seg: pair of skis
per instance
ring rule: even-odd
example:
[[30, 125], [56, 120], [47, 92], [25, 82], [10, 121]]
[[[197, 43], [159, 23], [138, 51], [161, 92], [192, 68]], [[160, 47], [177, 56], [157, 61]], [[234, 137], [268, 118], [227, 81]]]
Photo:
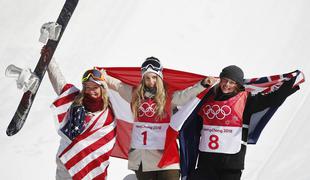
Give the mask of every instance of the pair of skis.
[[31, 91], [26, 91], [23, 95], [18, 107], [12, 119], [7, 128], [6, 133], [8, 136], [12, 136], [16, 134], [23, 126], [25, 122], [30, 110], [39, 87], [44, 76], [48, 66], [62, 36], [71, 17], [77, 5], [79, 0], [66, 0], [64, 5], [60, 13], [56, 22], [61, 28], [58, 35], [58, 39], [49, 39], [45, 45], [49, 52], [49, 56], [42, 54], [35, 68], [34, 73], [37, 77], [37, 83], [36, 87]]

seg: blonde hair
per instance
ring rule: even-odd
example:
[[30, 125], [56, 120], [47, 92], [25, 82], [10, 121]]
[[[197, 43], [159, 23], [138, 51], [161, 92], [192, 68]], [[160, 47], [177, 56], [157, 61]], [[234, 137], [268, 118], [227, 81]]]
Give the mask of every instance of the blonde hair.
[[[165, 107], [167, 99], [167, 94], [165, 86], [163, 80], [158, 76], [157, 75], [156, 84], [156, 93], [154, 97], [154, 100], [156, 104], [156, 115], [162, 118], [166, 115], [165, 112]], [[146, 99], [145, 98], [144, 96], [145, 92], [145, 87], [146, 87], [145, 83], [144, 78], [143, 78], [138, 86], [135, 90], [133, 94], [131, 105], [132, 111], [135, 118], [138, 117], [138, 110], [141, 104], [142, 100]]]
[[[109, 99], [107, 91], [104, 91], [104, 90], [103, 86], [100, 86], [101, 96], [101, 97], [103, 101], [103, 105], [102, 110], [106, 110], [109, 105]], [[85, 89], [84, 86], [82, 90], [75, 98], [73, 104], [76, 105], [83, 105], [83, 102]]]

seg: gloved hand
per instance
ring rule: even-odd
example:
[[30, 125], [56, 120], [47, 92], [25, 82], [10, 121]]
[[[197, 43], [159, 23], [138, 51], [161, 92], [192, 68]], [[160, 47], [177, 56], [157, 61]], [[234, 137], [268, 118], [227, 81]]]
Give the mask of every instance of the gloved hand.
[[28, 90], [32, 92], [33, 93], [35, 92], [39, 84], [39, 78], [29, 69], [24, 68], [24, 69], [17, 67], [13, 65], [9, 65], [6, 70], [5, 76], [10, 77], [16, 78], [17, 88], [19, 89], [23, 89], [24, 92], [28, 91]]
[[23, 89], [24, 92], [28, 91], [28, 90], [32, 92], [33, 93], [35, 92], [39, 84], [39, 78], [30, 70], [32, 69], [22, 69], [22, 71], [18, 78], [17, 78], [16, 82], [19, 89]]
[[107, 90], [108, 90], [108, 86], [106, 80], [107, 82], [107, 78], [108, 76], [105, 69], [101, 68], [103, 69], [100, 69], [100, 71], [103, 75], [105, 80], [103, 81], [101, 81], [102, 86]]
[[104, 68], [101, 68], [97, 70], [101, 70], [100, 71], [106, 79], [107, 75], [107, 73], [105, 69]]
[[55, 22], [48, 22], [43, 24], [40, 30], [41, 34], [40, 33], [39, 41], [45, 44], [48, 40], [49, 39], [56, 41], [58, 40], [62, 27], [61, 25]]

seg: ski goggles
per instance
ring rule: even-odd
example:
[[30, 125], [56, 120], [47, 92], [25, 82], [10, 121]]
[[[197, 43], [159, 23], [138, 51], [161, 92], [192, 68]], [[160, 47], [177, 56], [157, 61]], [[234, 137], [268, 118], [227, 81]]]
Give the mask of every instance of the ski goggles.
[[105, 81], [105, 79], [103, 73], [102, 74], [99, 70], [95, 69], [91, 69], [91, 70], [86, 71], [83, 76], [82, 79], [82, 83], [89, 80], [90, 76], [91, 77], [95, 80], [101, 81]]
[[154, 69], [152, 70], [159, 72], [157, 71], [162, 71], [162, 67], [160, 63], [161, 62], [159, 62], [154, 59], [149, 59], [151, 60], [147, 60], [142, 64], [141, 69], [142, 73], [143, 72], [147, 70], [149, 68]]

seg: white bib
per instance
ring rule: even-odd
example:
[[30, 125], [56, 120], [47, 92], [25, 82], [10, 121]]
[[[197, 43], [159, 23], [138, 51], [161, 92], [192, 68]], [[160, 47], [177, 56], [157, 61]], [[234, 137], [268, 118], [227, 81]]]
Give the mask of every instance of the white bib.
[[223, 153], [230, 154], [235, 154], [239, 152], [241, 148], [242, 131], [242, 127], [224, 126], [217, 126], [203, 125], [203, 127], [201, 131], [201, 137], [199, 146], [199, 150], [205, 152]]
[[138, 122], [134, 122], [133, 128], [132, 132], [131, 145], [132, 148], [141, 149], [154, 149], [163, 150], [164, 148], [165, 141], [166, 131], [169, 125], [168, 123], [154, 123]]

